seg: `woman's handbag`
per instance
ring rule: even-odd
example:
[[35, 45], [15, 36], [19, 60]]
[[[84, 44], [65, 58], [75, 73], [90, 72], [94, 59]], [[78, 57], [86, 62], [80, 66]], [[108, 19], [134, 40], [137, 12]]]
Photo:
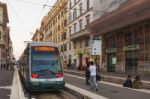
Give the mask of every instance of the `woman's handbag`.
[[100, 75], [96, 75], [96, 81], [100, 81], [101, 80], [101, 76]]

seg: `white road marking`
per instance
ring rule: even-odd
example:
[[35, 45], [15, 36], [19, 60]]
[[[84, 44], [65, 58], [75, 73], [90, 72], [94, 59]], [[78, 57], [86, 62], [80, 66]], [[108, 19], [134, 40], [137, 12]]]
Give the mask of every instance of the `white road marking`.
[[81, 93], [82, 94], [87, 96], [93, 99], [108, 99], [108, 98], [101, 96], [91, 92], [78, 87], [74, 86], [70, 84], [66, 83], [65, 86], [74, 90]]
[[[99, 81], [99, 83], [101, 83], [113, 86], [122, 88], [126, 88], [126, 89], [138, 91], [146, 93], [150, 93], [150, 90], [144, 89], [136, 89], [124, 87], [122, 85], [108, 82], [103, 81]], [[74, 76], [76, 75], [64, 74], [71, 77], [81, 78], [79, 79], [86, 79], [84, 77]]]
[[11, 90], [12, 86], [0, 86], [0, 89], [6, 89]]

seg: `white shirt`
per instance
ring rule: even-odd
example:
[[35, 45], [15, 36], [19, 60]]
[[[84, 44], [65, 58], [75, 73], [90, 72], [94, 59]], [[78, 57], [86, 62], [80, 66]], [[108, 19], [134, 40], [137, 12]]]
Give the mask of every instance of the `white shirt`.
[[96, 66], [94, 65], [90, 65], [89, 69], [90, 73], [90, 75], [95, 76], [96, 74]]

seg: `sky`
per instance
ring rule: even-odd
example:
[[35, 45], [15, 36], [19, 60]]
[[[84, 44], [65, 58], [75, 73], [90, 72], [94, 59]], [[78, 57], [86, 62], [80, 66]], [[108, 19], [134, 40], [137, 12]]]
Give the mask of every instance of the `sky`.
[[43, 17], [43, 16], [47, 15], [48, 11], [50, 11], [51, 7], [45, 6], [42, 5], [48, 5], [53, 6], [56, 1], [57, 0], [0, 0], [0, 2], [7, 3], [7, 8], [8, 12], [9, 22], [8, 26], [10, 27], [10, 37], [13, 44], [13, 49], [14, 49], [13, 53], [14, 53], [16, 59], [18, 59], [22, 53], [26, 46], [26, 41], [31, 41], [31, 39], [37, 28], [38, 29], [40, 27], [40, 23]]

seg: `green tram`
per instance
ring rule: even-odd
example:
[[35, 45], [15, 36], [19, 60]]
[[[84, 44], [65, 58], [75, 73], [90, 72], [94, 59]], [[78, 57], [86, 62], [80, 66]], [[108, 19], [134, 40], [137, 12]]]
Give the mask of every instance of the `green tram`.
[[26, 90], [29, 91], [49, 91], [63, 89], [65, 85], [63, 68], [62, 63], [60, 56], [58, 47], [56, 44], [49, 42], [30, 42], [26, 44], [28, 45], [27, 46], [23, 53], [19, 59], [19, 73], [21, 76], [21, 78]]

